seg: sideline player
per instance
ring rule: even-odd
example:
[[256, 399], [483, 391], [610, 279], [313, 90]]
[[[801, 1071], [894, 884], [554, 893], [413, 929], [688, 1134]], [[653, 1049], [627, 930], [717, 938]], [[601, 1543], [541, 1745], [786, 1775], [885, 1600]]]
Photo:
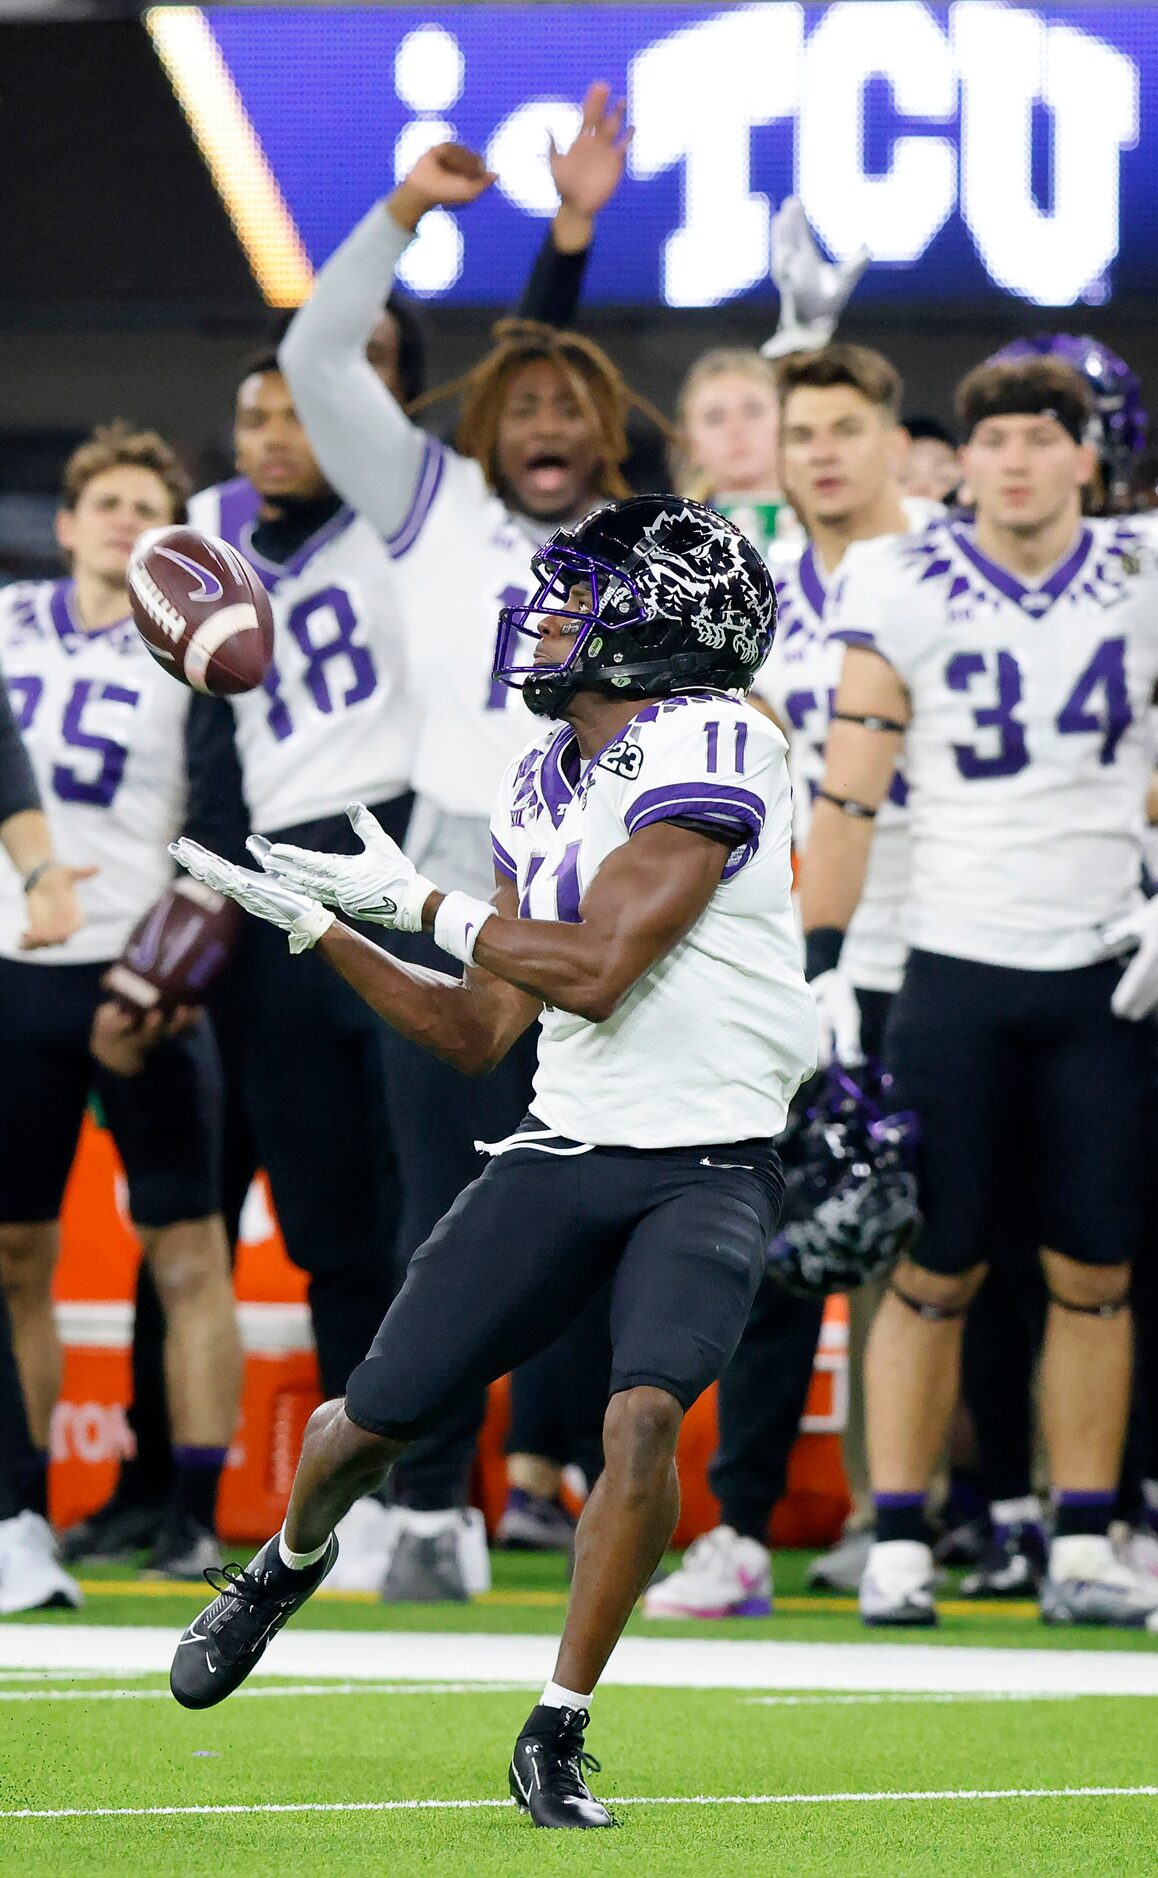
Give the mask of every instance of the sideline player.
[[[423, 1246], [344, 1402], [327, 1403], [311, 1419], [284, 1529], [245, 1570], [229, 1567], [217, 1600], [190, 1625], [173, 1661], [172, 1690], [186, 1706], [210, 1706], [242, 1682], [274, 1633], [322, 1581], [334, 1560], [333, 1525], [447, 1403], [541, 1348], [610, 1276], [614, 1357], [605, 1430], [606, 1468], [580, 1519], [571, 1603], [555, 1673], [515, 1744], [511, 1791], [540, 1826], [609, 1826], [610, 1814], [590, 1795], [580, 1772], [590, 1696], [635, 1602], [670, 1537], [679, 1504], [673, 1454], [683, 1414], [725, 1363], [745, 1324], [782, 1185], [772, 1140], [815, 1053], [815, 1011], [800, 971], [790, 896], [790, 793], [781, 734], [741, 701], [774, 633], [775, 597], [764, 562], [737, 529], [709, 511], [673, 498], [642, 498], [605, 509], [575, 531], [559, 531], [535, 561], [541, 584], [530, 603], [505, 612], [495, 676], [518, 683], [538, 715], [558, 717], [507, 770], [492, 821], [497, 887], [493, 902], [436, 889], [359, 810], [367, 851], [355, 861], [281, 848], [257, 851], [271, 873], [255, 876], [181, 843], [181, 861], [333, 964], [385, 1020], [464, 1070], [485, 1071], [542, 1014], [534, 1108]], [[285, 879], [396, 926], [425, 926], [467, 969], [461, 980], [405, 967], [374, 951]], [[531, 664], [518, 654], [520, 632], [536, 640]]]
[[899, 1102], [920, 1116], [922, 1238], [895, 1270], [869, 1342], [866, 1385], [877, 1537], [859, 1593], [865, 1622], [927, 1624], [935, 1620], [924, 1497], [957, 1390], [962, 1324], [1003, 1219], [1028, 1201], [1049, 1295], [1041, 1410], [1057, 1510], [1040, 1608], [1047, 1621], [1139, 1625], [1158, 1604], [1158, 1591], [1116, 1561], [1107, 1536], [1121, 1456], [1131, 1372], [1130, 1270], [1141, 1232], [1139, 1181], [1145, 1037], [1110, 1010], [1118, 974], [1102, 931], [1139, 899], [1141, 818], [1150, 764], [1146, 717], [1158, 670], [1158, 567], [1151, 542], [1131, 519], [1082, 521], [1080, 501], [1097, 463], [1085, 436], [1092, 405], [1087, 385], [1064, 364], [1037, 360], [979, 366], [958, 388], [964, 472], [977, 504], [976, 523], [947, 522], [919, 537], [861, 547], [842, 581], [832, 630], [849, 642], [802, 884], [804, 919], [812, 956], [836, 967], [868, 859], [873, 817], [886, 793], [904, 740], [914, 855], [905, 926], [913, 948], [888, 1026], [887, 1053]]
[[[834, 576], [852, 542], [918, 529], [942, 512], [938, 504], [904, 498], [897, 477], [907, 446], [899, 422], [902, 382], [883, 355], [838, 341], [817, 351], [793, 354], [777, 366], [784, 488], [808, 535], [774, 541], [767, 556], [778, 588], [777, 640], [752, 689], [770, 705], [788, 740], [794, 803], [794, 844], [798, 858], [806, 848], [814, 796], [823, 776], [824, 750], [845, 647], [826, 639], [826, 608]], [[721, 1504], [720, 1524], [690, 1546], [678, 1571], [649, 1589], [644, 1605], [648, 1617], [764, 1615], [772, 1608], [772, 1562], [767, 1540], [772, 1509], [782, 1493], [811, 1377], [823, 1306], [791, 1296], [770, 1278], [761, 1286], [742, 1340], [719, 1383], [720, 1444], [710, 1470], [711, 1488]], [[813, 984], [821, 1014], [821, 1054], [855, 1062], [863, 1051], [880, 1061], [887, 1004], [901, 983], [906, 951], [900, 920], [910, 867], [903, 778], [898, 772], [878, 827], [865, 892], [849, 933], [840, 976]], [[819, 1564], [825, 1583], [856, 1586], [870, 1540], [858, 1532]], [[875, 1305], [875, 1292], [852, 1303]]]
[[[77, 1606], [82, 1601], [78, 1585], [61, 1569], [44, 1512], [44, 1459], [32, 1443], [6, 1303], [0, 1294], [0, 1537], [0, 1615], [57, 1604]], [[56, 857], [34, 773], [15, 721], [5, 685], [0, 676], [0, 843], [20, 878], [24, 893], [26, 926], [19, 939], [24, 950], [60, 944], [81, 928], [84, 918], [76, 890], [79, 880], [91, 877], [91, 869], [75, 869]]]
[[168, 1396], [177, 1460], [175, 1499], [149, 1559], [153, 1568], [178, 1577], [219, 1559], [213, 1530], [217, 1486], [237, 1414], [241, 1359], [224, 1232], [218, 1211], [219, 1077], [207, 1023], [161, 1039], [140, 1076], [113, 1075], [90, 1056], [90, 1033], [117, 1029], [113, 1007], [102, 1002], [101, 979], [138, 919], [172, 875], [167, 849], [184, 810], [183, 724], [190, 696], [154, 663], [129, 617], [125, 578], [131, 549], [142, 530], [168, 523], [183, 510], [187, 487], [173, 454], [158, 436], [109, 425], [74, 453], [67, 467], [56, 533], [73, 571], [67, 580], [9, 587], [0, 596], [0, 665], [15, 707], [57, 849], [94, 870], [82, 889], [86, 924], [51, 952], [22, 949], [23, 897], [17, 871], [0, 864], [0, 1055], [21, 1070], [0, 1080], [0, 1264], [34, 1445], [46, 1459], [51, 1412], [61, 1389], [61, 1352], [52, 1309], [51, 1282], [58, 1253], [60, 1205], [89, 1092], [96, 1088], [125, 1167], [132, 1221], [153, 1271], [165, 1310]]

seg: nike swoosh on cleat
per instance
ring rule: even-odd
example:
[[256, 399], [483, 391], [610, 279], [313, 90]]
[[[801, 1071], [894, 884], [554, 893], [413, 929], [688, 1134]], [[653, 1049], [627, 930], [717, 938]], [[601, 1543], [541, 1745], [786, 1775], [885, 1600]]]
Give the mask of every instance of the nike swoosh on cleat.
[[206, 1651], [206, 1664], [211, 1674], [217, 1673], [217, 1666], [214, 1664], [209, 1656], [208, 1651]]

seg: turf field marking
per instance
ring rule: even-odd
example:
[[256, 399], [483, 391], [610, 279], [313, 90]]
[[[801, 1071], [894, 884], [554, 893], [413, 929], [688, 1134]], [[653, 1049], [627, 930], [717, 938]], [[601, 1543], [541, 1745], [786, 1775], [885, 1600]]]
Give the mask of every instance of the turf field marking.
[[[1061, 1788], [952, 1789], [784, 1794], [614, 1797], [607, 1800], [609, 1807], [664, 1806], [688, 1807], [785, 1805], [796, 1806], [844, 1804], [1149, 1797], [1158, 1797], [1158, 1785], [1090, 1786]], [[308, 1802], [100, 1808], [22, 1809], [0, 1810], [0, 1820], [130, 1817], [176, 1817], [301, 1814], [376, 1813], [403, 1811], [510, 1809], [515, 1802], [506, 1798], [432, 1799], [351, 1802]]]
[[[793, 1643], [766, 1637], [751, 1640], [628, 1636], [617, 1646], [603, 1682], [608, 1686], [731, 1689], [756, 1693], [892, 1692], [1158, 1695], [1158, 1650], [1155, 1639], [1142, 1637], [1134, 1650], [1016, 1648], [883, 1642]], [[558, 1644], [550, 1634], [396, 1631], [349, 1631], [302, 1628], [279, 1636], [257, 1673], [305, 1683], [332, 1678], [353, 1682], [541, 1683], [550, 1675]], [[102, 1668], [113, 1683], [128, 1669], [168, 1674], [176, 1639], [172, 1627], [80, 1625], [71, 1620], [60, 1625], [0, 1623], [0, 1665], [20, 1669]]]
[[[235, 1691], [233, 1698], [308, 1697], [383, 1694], [404, 1696], [442, 1694], [516, 1692], [535, 1691], [539, 1685], [531, 1682], [479, 1683], [404, 1683], [336, 1682], [332, 1683], [247, 1686]], [[65, 1701], [173, 1701], [170, 1689], [9, 1689], [0, 1687], [0, 1702]], [[94, 1676], [103, 1672], [85, 1672]]]
[[788, 1707], [897, 1704], [936, 1704], [1059, 1701], [1071, 1701], [1082, 1699], [1073, 1692], [1056, 1690], [1042, 1693], [1030, 1691], [920, 1692], [901, 1691], [877, 1693], [802, 1695], [773, 1695], [743, 1697], [745, 1705]]

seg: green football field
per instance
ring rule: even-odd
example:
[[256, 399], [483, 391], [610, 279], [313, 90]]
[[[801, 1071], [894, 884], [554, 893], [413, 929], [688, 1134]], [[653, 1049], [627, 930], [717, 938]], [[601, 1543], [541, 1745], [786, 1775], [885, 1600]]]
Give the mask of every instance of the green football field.
[[947, 1593], [937, 1633], [865, 1636], [845, 1599], [808, 1597], [799, 1556], [777, 1559], [779, 1608], [774, 1618], [710, 1625], [634, 1623], [595, 1706], [588, 1746], [604, 1763], [592, 1786], [613, 1804], [621, 1829], [595, 1836], [539, 1833], [505, 1800], [509, 1747], [548, 1669], [566, 1594], [563, 1567], [556, 1558], [497, 1558], [495, 1591], [471, 1607], [385, 1607], [353, 1596], [318, 1596], [271, 1649], [264, 1672], [218, 1710], [191, 1716], [169, 1698], [162, 1666], [201, 1595], [140, 1584], [113, 1572], [88, 1580], [85, 1611], [0, 1621], [0, 1868], [4, 1873], [345, 1874], [600, 1872], [674, 1878], [711, 1873], [869, 1874], [1144, 1873], [1158, 1868], [1158, 1639], [1124, 1634], [1045, 1632], [1028, 1605], [967, 1607]]

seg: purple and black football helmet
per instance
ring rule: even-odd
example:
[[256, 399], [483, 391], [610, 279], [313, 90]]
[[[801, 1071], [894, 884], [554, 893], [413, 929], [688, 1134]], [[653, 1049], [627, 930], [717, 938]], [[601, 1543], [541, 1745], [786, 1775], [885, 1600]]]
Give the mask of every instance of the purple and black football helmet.
[[[586, 687], [624, 698], [661, 696], [698, 687], [747, 690], [773, 642], [776, 616], [775, 588], [766, 562], [744, 534], [722, 515], [700, 504], [674, 496], [649, 495], [606, 505], [573, 529], [558, 529], [531, 563], [539, 586], [525, 605], [502, 610], [493, 677], [520, 690], [535, 715], [559, 716], [575, 691]], [[544, 615], [574, 623], [566, 658], [559, 664], [534, 663], [532, 656]]]
[[1108, 347], [1089, 336], [1044, 333], [1011, 342], [992, 355], [988, 363], [1016, 362], [1036, 357], [1050, 357], [1072, 367], [1086, 380], [1095, 402], [1095, 423], [1088, 440], [1098, 452], [1108, 492], [1116, 493], [1126, 489], [1133, 466], [1146, 446], [1148, 423], [1139, 378], [1124, 361]]
[[854, 1289], [891, 1267], [912, 1244], [920, 1228], [915, 1160], [919, 1126], [913, 1113], [894, 1109], [890, 1078], [871, 1063], [852, 1071], [836, 1063], [800, 1092], [779, 1145], [786, 1175], [781, 1227], [766, 1254], [767, 1273], [792, 1294], [813, 1298]]

